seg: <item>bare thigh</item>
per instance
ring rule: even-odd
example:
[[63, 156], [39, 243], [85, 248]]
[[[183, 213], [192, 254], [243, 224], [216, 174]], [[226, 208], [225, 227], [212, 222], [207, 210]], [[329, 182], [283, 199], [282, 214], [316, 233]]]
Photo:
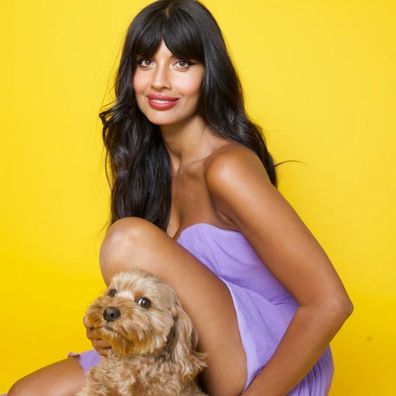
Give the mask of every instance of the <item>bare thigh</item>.
[[14, 384], [9, 391], [8, 396], [73, 396], [80, 390], [84, 383], [85, 375], [77, 357], [71, 357], [40, 369], [24, 377]]
[[150, 272], [162, 279], [174, 288], [184, 308], [189, 315], [198, 333], [199, 339], [198, 349], [207, 353], [208, 366], [201, 375], [201, 382], [211, 396], [236, 396], [242, 392], [247, 377], [246, 368], [246, 357], [240, 337], [235, 309], [228, 287], [201, 262], [186, 249], [166, 234], [163, 230], [142, 218], [134, 217], [128, 217], [117, 221], [110, 226], [101, 247], [100, 260], [103, 275], [107, 284], [115, 273], [129, 270], [134, 267], [141, 268]]

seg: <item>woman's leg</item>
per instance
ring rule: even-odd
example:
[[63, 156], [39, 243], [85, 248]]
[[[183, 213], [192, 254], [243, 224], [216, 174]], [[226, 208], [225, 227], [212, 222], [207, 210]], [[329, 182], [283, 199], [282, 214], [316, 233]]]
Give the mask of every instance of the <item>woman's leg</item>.
[[8, 392], [8, 396], [74, 396], [84, 383], [84, 372], [79, 362], [78, 357], [71, 357], [40, 369], [30, 374], [16, 382]]
[[109, 228], [100, 250], [100, 260], [103, 276], [107, 285], [115, 273], [129, 270], [135, 267], [143, 269], [154, 274], [174, 288], [184, 308], [189, 315], [199, 335], [199, 342], [198, 349], [208, 353], [207, 361], [209, 367], [202, 372], [201, 379], [208, 393], [212, 396], [237, 396], [242, 391], [246, 380], [246, 358], [238, 328], [236, 314], [230, 293], [226, 285], [217, 277], [200, 261], [157, 226], [141, 218], [135, 217], [128, 217], [119, 220], [112, 224]]

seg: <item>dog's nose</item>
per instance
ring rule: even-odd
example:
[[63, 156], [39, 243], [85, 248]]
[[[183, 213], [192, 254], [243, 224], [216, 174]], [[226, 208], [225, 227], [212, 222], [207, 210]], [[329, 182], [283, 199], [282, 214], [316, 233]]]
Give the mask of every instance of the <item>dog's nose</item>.
[[116, 308], [112, 307], [107, 307], [103, 312], [103, 318], [107, 321], [109, 322], [114, 321], [120, 317], [121, 315], [120, 311]]

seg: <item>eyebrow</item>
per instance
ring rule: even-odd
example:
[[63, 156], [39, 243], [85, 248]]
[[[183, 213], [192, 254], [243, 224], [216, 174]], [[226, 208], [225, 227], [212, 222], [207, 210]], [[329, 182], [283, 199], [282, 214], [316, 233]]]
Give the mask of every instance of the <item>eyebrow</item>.
[[[136, 55], [137, 59], [145, 58], [146, 57], [153, 58], [153, 59], [155, 58], [155, 54], [152, 56], [150, 56], [146, 55], [148, 56], [141, 54]], [[174, 59], [186, 58], [188, 57], [179, 57], [176, 55], [172, 54], [167, 58], [173, 60]]]

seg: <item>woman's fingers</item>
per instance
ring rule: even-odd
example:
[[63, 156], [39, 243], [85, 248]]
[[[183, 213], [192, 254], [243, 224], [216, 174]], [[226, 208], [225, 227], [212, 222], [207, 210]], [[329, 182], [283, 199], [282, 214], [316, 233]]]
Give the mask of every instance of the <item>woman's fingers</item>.
[[107, 342], [102, 339], [98, 338], [100, 339], [96, 339], [92, 340], [92, 343], [96, 350], [97, 349], [110, 349], [111, 347]]
[[103, 340], [98, 334], [97, 330], [92, 328], [93, 329], [87, 329], [86, 333], [87, 337], [91, 342], [94, 348], [100, 355], [108, 357], [111, 351], [111, 347], [109, 343]]
[[91, 327], [86, 329], [86, 335], [88, 339], [92, 340], [100, 338], [98, 334], [97, 330]]
[[111, 347], [110, 344], [103, 340], [98, 333], [97, 329], [90, 325], [89, 321], [88, 321], [86, 316], [84, 316], [83, 319], [83, 323], [86, 329], [86, 335], [87, 337], [91, 342], [95, 350], [102, 356], [108, 357], [109, 356], [111, 351]]
[[83, 323], [84, 325], [87, 329], [90, 328], [92, 329], [93, 327], [91, 326], [89, 320], [88, 322], [88, 318], [86, 314], [83, 318]]
[[110, 354], [111, 350], [111, 346], [107, 343], [101, 339], [97, 339], [92, 341], [92, 344], [96, 351], [102, 356], [108, 357]]

